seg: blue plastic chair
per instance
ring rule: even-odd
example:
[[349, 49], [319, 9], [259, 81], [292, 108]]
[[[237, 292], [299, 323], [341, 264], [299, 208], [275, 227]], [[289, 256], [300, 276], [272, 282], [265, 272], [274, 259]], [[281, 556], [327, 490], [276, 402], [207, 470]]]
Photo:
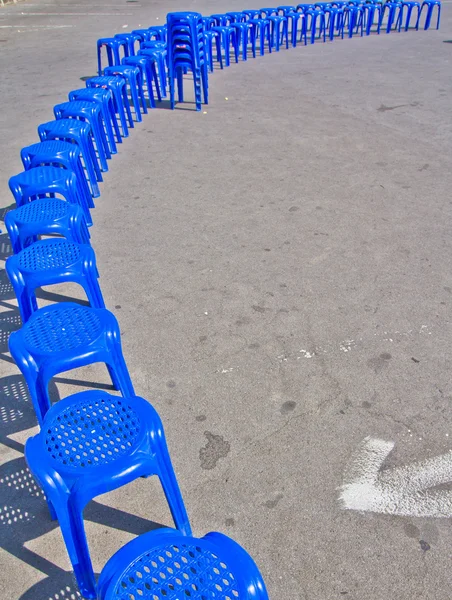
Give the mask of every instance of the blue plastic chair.
[[67, 397], [54, 405], [46, 414], [40, 433], [27, 441], [24, 453], [30, 470], [40, 484], [48, 500], [51, 514], [57, 517], [80, 590], [84, 598], [97, 598], [95, 580], [83, 522], [83, 509], [94, 497], [118, 488], [140, 477], [155, 475], [159, 477], [176, 526], [182, 539], [192, 534], [189, 521], [167, 448], [162, 422], [152, 405], [140, 397], [117, 397], [102, 391], [87, 391]]
[[252, 24], [253, 30], [254, 39], [259, 38], [260, 42], [260, 55], [263, 56], [265, 52], [265, 40], [267, 37], [268, 46], [268, 50], [271, 54], [272, 50], [271, 25], [269, 20], [260, 18], [252, 18], [254, 19], [249, 19], [248, 23]]
[[114, 102], [115, 112], [119, 117], [121, 124], [123, 137], [128, 137], [128, 127], [133, 128], [134, 126], [128, 98], [125, 78], [121, 76], [100, 76], [86, 80], [86, 88], [96, 88], [109, 89], [112, 93]]
[[204, 32], [205, 45], [206, 51], [207, 62], [208, 62], [210, 72], [214, 72], [213, 46], [214, 40], [216, 47], [216, 59], [220, 64], [220, 68], [223, 69], [223, 62], [221, 48], [221, 43], [222, 37], [220, 32], [213, 29], [209, 29]]
[[167, 25], [163, 25], [161, 26], [152, 26], [148, 28], [149, 36], [149, 40], [154, 39], [157, 41], [167, 42]]
[[290, 32], [291, 42], [293, 47], [296, 47], [298, 39], [298, 30], [300, 30], [300, 36], [299, 41], [307, 45], [306, 17], [304, 13], [292, 11], [293, 12], [287, 12], [286, 16], [291, 25]]
[[144, 114], [148, 112], [145, 99], [141, 72], [138, 67], [123, 65], [117, 65], [113, 66], [110, 66], [104, 69], [104, 75], [111, 76], [122, 77], [130, 89], [132, 102], [134, 108], [136, 121], [141, 123], [142, 117], [140, 107], [140, 99], [141, 101], [141, 108]]
[[[405, 32], [406, 30], [407, 32], [410, 26], [411, 16], [414, 10], [416, 10], [415, 17], [415, 29], [418, 30], [421, 11], [421, 6], [420, 2], [414, 1], [407, 1], [403, 0], [402, 3], [402, 9], [400, 12], [398, 28], [399, 32], [401, 27], [404, 27]], [[405, 24], [402, 23], [405, 16]], [[405, 8], [406, 10], [406, 17], [405, 14]]]
[[105, 132], [108, 142], [111, 154], [117, 154], [116, 142], [122, 143], [122, 139], [117, 120], [113, 97], [111, 90], [97, 87], [86, 87], [71, 91], [68, 95], [69, 101], [74, 101], [79, 100], [96, 102], [100, 107], [102, 114], [102, 118], [105, 128]]
[[429, 29], [435, 6], [437, 9], [437, 16], [436, 29], [439, 29], [440, 24], [441, 10], [441, 4], [440, 0], [425, 0], [422, 3], [418, 22], [419, 24], [420, 19], [425, 7], [426, 7], [426, 16], [425, 20], [424, 29], [425, 30]]
[[[167, 78], [166, 74], [167, 70], [167, 47], [165, 42], [148, 41], [150, 42], [143, 42], [142, 47], [137, 54], [140, 56], [146, 56], [156, 62], [158, 70], [158, 77], [160, 81], [160, 92], [162, 97], [166, 97]], [[158, 81], [155, 77], [155, 84], [158, 93]]]
[[136, 29], [131, 31], [131, 33], [140, 38], [141, 42], [145, 41], [149, 41], [149, 40], [151, 36], [151, 32], [147, 29]]
[[141, 36], [131, 32], [129, 33], [119, 33], [114, 36], [115, 39], [124, 40], [127, 42], [128, 52], [128, 56], [132, 56], [136, 55], [140, 47]]
[[270, 22], [271, 26], [271, 32], [272, 44], [277, 52], [280, 48], [280, 45], [286, 38], [286, 50], [289, 46], [288, 19], [286, 16], [275, 15], [271, 15], [267, 17]]
[[24, 324], [38, 308], [36, 293], [36, 289], [44, 286], [70, 282], [78, 283], [84, 289], [90, 304], [94, 308], [105, 308], [102, 293], [97, 280], [98, 276], [95, 253], [92, 247], [87, 244], [77, 244], [64, 238], [40, 240], [28, 246], [18, 253], [8, 258], [5, 266], [7, 273], [16, 295], [22, 320]]
[[74, 172], [67, 169], [51, 166], [41, 166], [30, 169], [10, 178], [9, 185], [18, 207], [40, 197], [45, 197], [47, 194], [53, 196], [57, 194], [61, 195], [66, 200], [71, 203], [80, 205], [84, 212], [87, 224], [91, 225], [92, 221], [87, 203], [86, 198], [80, 195], [76, 176]]
[[181, 600], [185, 598], [195, 600], [211, 599], [224, 600], [268, 600], [269, 598], [262, 576], [250, 555], [234, 541], [223, 534], [212, 532], [202, 538], [184, 537], [177, 531], [167, 528], [146, 533], [131, 541], [118, 551], [107, 563], [101, 573], [98, 584], [98, 600], [125, 600], [143, 598], [158, 600]]
[[231, 44], [234, 49], [235, 53], [235, 62], [238, 63], [239, 51], [239, 45], [236, 38], [237, 34], [236, 30], [232, 27], [226, 26], [215, 26], [210, 30], [217, 32], [221, 35], [221, 41], [224, 52], [225, 66], [230, 66], [230, 54]]
[[103, 180], [93, 143], [90, 124], [76, 119], [62, 119], [42, 124], [38, 126], [38, 133], [41, 140], [61, 140], [77, 144], [81, 152], [88, 179], [90, 184], [92, 195], [96, 197], [100, 196], [99, 188], [97, 183]]
[[235, 30], [234, 41], [236, 45], [236, 56], [239, 54], [241, 45], [242, 53], [242, 60], [246, 61], [248, 56], [248, 44], [250, 41], [253, 58], [256, 58], [256, 43], [255, 30], [249, 21], [237, 21], [239, 20], [233, 22], [228, 26]]
[[111, 158], [111, 153], [107, 141], [103, 122], [102, 111], [99, 104], [88, 101], [74, 101], [70, 102], [65, 102], [54, 106], [54, 114], [56, 120], [63, 119], [74, 119], [87, 121], [90, 125], [102, 171], [108, 171], [107, 158]]
[[91, 208], [94, 208], [94, 204], [84, 169], [81, 160], [81, 153], [78, 146], [75, 144], [59, 140], [49, 140], [25, 147], [21, 151], [21, 157], [25, 170], [39, 166], [59, 166], [73, 171], [76, 176], [80, 195], [85, 197], [87, 205]]
[[157, 95], [159, 101], [161, 101], [161, 92], [156, 67], [157, 60], [153, 55], [149, 56], [143, 56], [140, 50], [140, 55], [125, 57], [122, 64], [125, 65], [137, 68], [141, 71], [141, 80], [146, 86], [149, 101], [152, 109], [156, 107], [153, 84], [154, 83]]
[[108, 38], [102, 38], [97, 40], [97, 51], [98, 73], [100, 77], [103, 73], [102, 64], [102, 48], [106, 47], [108, 65], [112, 66], [121, 62], [121, 57], [129, 55], [129, 47], [128, 40], [115, 37]]
[[90, 237], [84, 214], [80, 206], [55, 198], [41, 198], [28, 203], [17, 209], [9, 211], [4, 219], [14, 253], [20, 252], [24, 248], [35, 242], [38, 235], [59, 235], [71, 242], [85, 244], [89, 243]]
[[50, 379], [59, 373], [97, 362], [106, 363], [115, 388], [121, 391], [123, 396], [134, 396], [134, 391], [122, 352], [119, 327], [116, 318], [108, 310], [85, 307], [75, 303], [64, 302], [41, 308], [34, 312], [21, 329], [9, 336], [9, 348], [12, 356], [26, 380], [39, 424], [42, 425], [45, 416], [51, 405], [48, 389]]

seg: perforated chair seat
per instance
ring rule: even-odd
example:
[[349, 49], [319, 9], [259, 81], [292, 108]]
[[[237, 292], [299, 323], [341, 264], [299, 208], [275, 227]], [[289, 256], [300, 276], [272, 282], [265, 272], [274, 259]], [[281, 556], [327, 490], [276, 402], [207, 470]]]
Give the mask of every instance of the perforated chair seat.
[[131, 541], [117, 552], [108, 562], [101, 573], [98, 585], [98, 600], [128, 600], [132, 599], [155, 600], [269, 600], [263, 579], [255, 563], [248, 553], [235, 542], [226, 536], [219, 533], [209, 533], [204, 538], [182, 537], [178, 531], [165, 528], [147, 533]]
[[26, 379], [32, 401], [40, 424], [51, 405], [48, 389], [48, 385], [52, 377], [59, 373], [97, 362], [106, 363], [114, 385], [125, 396], [135, 395], [121, 349], [119, 327], [115, 316], [104, 308], [92, 308], [69, 302], [64, 302], [44, 307], [33, 312], [21, 329], [9, 336], [9, 347], [13, 358]]
[[57, 234], [75, 243], [89, 243], [90, 237], [85, 218], [81, 207], [56, 198], [44, 198], [33, 201], [7, 213], [5, 218], [5, 222], [14, 252], [18, 252], [37, 240], [37, 235], [52, 234]]
[[62, 532], [80, 589], [85, 598], [96, 598], [95, 581], [85, 534], [82, 515], [85, 505], [96, 496], [117, 488], [143, 476], [158, 475], [163, 488], [176, 526], [184, 535], [191, 535], [189, 521], [171, 463], [160, 418], [152, 405], [142, 398], [113, 396], [103, 391], [90, 391], [72, 395], [57, 403], [47, 412], [40, 433], [27, 441], [25, 452], [29, 467], [46, 494], [52, 514], [58, 517]]
[[78, 244], [62, 238], [42, 240], [30, 245], [18, 253], [8, 258], [6, 262], [6, 270], [16, 294], [23, 322], [27, 321], [33, 312], [38, 309], [35, 290], [40, 287], [68, 282], [73, 282], [82, 286], [92, 307], [104, 309], [105, 305], [97, 279], [98, 275], [94, 250], [90, 245]]

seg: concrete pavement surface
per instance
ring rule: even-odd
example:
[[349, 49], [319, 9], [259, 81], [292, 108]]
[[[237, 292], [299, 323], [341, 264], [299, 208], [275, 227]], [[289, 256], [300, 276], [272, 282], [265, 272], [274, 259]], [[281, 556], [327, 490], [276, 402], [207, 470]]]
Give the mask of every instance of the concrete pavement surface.
[[[125, 355], [137, 393], [152, 402], [162, 417], [172, 458], [196, 535], [219, 529], [234, 538], [250, 552], [263, 572], [272, 600], [367, 600], [450, 599], [452, 540], [449, 477], [442, 472], [432, 476], [424, 462], [452, 451], [451, 379], [452, 45], [452, 6], [444, 1], [441, 29], [340, 40], [276, 52], [214, 73], [210, 78], [210, 104], [197, 114], [189, 103], [172, 112], [166, 105], [147, 114], [112, 159], [93, 213], [92, 237], [106, 303], [120, 321]], [[96, 38], [164, 22], [168, 10], [197, 10], [205, 14], [260, 6], [254, 3], [175, 0], [171, 2], [33, 0], [1, 8], [2, 108], [1, 207], [12, 205], [7, 179], [22, 170], [19, 149], [37, 141], [36, 126], [53, 118], [52, 108], [96, 72]], [[6, 600], [63, 600], [79, 598], [58, 526], [49, 520], [44, 499], [30, 477], [23, 456], [23, 442], [38, 429], [23, 379], [8, 354], [7, 335], [20, 326], [16, 301], [2, 266], [1, 275], [0, 452], [0, 576], [2, 595]], [[94, 501], [86, 510], [86, 526], [96, 573], [116, 550], [135, 535], [171, 520], [157, 481], [142, 479]], [[58, 376], [52, 393], [59, 398], [92, 386], [109, 386], [107, 372], [101, 364]], [[366, 469], [364, 439], [395, 443], [381, 466], [373, 452], [373, 477]], [[83, 297], [76, 285], [43, 290], [40, 303]], [[339, 500], [344, 485], [357, 482], [364, 508], [359, 511]], [[424, 468], [418, 488], [401, 467]], [[1, 260], [11, 252], [2, 227]], [[435, 502], [443, 507], [442, 517], [431, 508]]]

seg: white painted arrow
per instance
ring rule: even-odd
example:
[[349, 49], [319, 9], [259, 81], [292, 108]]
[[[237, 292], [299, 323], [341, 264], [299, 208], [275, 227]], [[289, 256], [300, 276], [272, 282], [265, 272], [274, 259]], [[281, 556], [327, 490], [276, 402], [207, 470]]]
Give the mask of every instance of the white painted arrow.
[[394, 447], [395, 443], [367, 437], [357, 448], [344, 474], [344, 482], [340, 489], [340, 500], [344, 509], [417, 517], [452, 517], [452, 491], [431, 489], [441, 485], [452, 483], [452, 452], [406, 466], [381, 470], [382, 465]]

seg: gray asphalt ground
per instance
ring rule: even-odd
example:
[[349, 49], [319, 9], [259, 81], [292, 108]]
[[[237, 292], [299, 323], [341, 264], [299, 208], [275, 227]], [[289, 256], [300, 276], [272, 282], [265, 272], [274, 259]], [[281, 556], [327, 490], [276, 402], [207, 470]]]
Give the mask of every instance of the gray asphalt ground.
[[[449, 519], [402, 517], [344, 511], [337, 498], [348, 458], [366, 435], [396, 442], [387, 465], [404, 465], [449, 451], [452, 444], [451, 385], [451, 153], [452, 43], [452, 7], [444, 1], [441, 29], [357, 38], [282, 51], [216, 72], [210, 77], [210, 104], [202, 111], [153, 109], [131, 133], [112, 160], [93, 214], [92, 242], [96, 251], [105, 301], [120, 321], [125, 356], [138, 394], [152, 401], [163, 419], [171, 454], [196, 535], [215, 529], [231, 535], [254, 556], [264, 575], [272, 600], [367, 600], [450, 599], [452, 534]], [[96, 74], [96, 38], [164, 22], [167, 11], [195, 9], [205, 14], [260, 6], [256, 3], [192, 1], [152, 2], [31, 0], [0, 10], [2, 77], [1, 206], [11, 206], [8, 178], [21, 170], [19, 149], [37, 140], [36, 126], [51, 119], [53, 105], [66, 99], [67, 91], [85, 86], [81, 78]], [[3, 599], [63, 600], [79, 598], [57, 524], [49, 520], [43, 498], [32, 483], [23, 458], [23, 443], [37, 428], [24, 383], [7, 350], [8, 333], [20, 326], [14, 297], [3, 269], [1, 275], [0, 532], [0, 579]], [[88, 535], [96, 572], [124, 542], [158, 524], [171, 522], [157, 481], [141, 480], [96, 500], [86, 511]], [[60, 376], [53, 391], [61, 397], [91, 385], [108, 387], [107, 372], [101, 364]], [[83, 295], [70, 285], [42, 293], [44, 303]], [[11, 252], [3, 232], [0, 259]]]

